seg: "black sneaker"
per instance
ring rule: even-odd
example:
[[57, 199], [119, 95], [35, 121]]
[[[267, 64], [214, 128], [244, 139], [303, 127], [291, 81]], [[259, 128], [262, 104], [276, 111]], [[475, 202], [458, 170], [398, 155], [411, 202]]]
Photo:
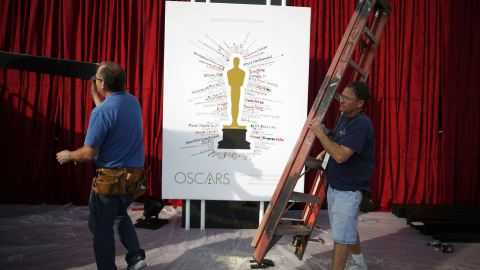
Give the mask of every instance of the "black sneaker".
[[133, 265], [129, 265], [127, 269], [130, 270], [137, 270], [145, 268], [147, 265], [143, 258], [139, 255], [138, 254], [135, 258], [134, 263], [131, 264]]

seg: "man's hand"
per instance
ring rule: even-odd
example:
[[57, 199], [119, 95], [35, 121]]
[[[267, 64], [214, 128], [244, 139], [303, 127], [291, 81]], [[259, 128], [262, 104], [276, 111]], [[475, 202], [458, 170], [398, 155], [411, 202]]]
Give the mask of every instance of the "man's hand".
[[326, 153], [326, 152], [324, 149], [321, 153], [320, 152], [316, 158], [318, 160], [323, 161], [325, 157]]
[[61, 165], [71, 162], [74, 162], [75, 165], [78, 162], [86, 162], [94, 159], [98, 153], [99, 149], [100, 148], [93, 148], [86, 145], [83, 145], [82, 147], [74, 151], [64, 150], [56, 154], [57, 160]]
[[[345, 146], [339, 144], [332, 141], [330, 137], [324, 133], [325, 126], [315, 119], [312, 119], [309, 125], [310, 130], [312, 130], [315, 135], [319, 140], [326, 152], [338, 163], [342, 163], [352, 156], [355, 151]], [[321, 152], [317, 159], [324, 160], [325, 152], [320, 158]]]
[[323, 133], [324, 135], [325, 126], [316, 119], [312, 119], [309, 125], [310, 130], [312, 130], [317, 137], [321, 134]]
[[92, 97], [94, 94], [98, 94], [98, 90], [94, 79], [94, 77], [93, 75], [90, 79], [91, 83], [91, 91]]
[[62, 165], [70, 162], [71, 161], [67, 159], [67, 154], [71, 151], [67, 150], [63, 150], [63, 151], [57, 153], [56, 156], [58, 162]]
[[90, 80], [91, 82], [91, 90], [90, 92], [93, 100], [96, 106], [98, 106], [102, 101], [103, 103], [103, 99], [101, 96], [99, 91], [98, 90], [96, 82], [94, 78], [94, 76], [92, 76]]

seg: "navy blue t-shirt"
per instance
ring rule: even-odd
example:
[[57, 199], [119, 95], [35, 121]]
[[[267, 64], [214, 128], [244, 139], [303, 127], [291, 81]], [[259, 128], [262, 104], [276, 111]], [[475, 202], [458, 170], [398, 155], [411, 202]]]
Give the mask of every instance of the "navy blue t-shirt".
[[131, 168], [144, 168], [145, 154], [143, 136], [142, 112], [141, 107], [136, 97], [124, 91], [111, 93], [104, 101], [94, 108], [90, 117], [87, 133], [84, 144], [93, 148], [99, 148], [99, 152], [95, 158], [95, 163], [98, 167], [115, 168], [120, 168], [124, 167]]
[[344, 163], [339, 164], [332, 158], [330, 158], [326, 167], [326, 178], [329, 185], [335, 189], [345, 191], [366, 190], [370, 192], [369, 182], [372, 174], [375, 162], [374, 157], [374, 134], [373, 125], [370, 119], [365, 114], [361, 113], [351, 118], [345, 117], [343, 114], [339, 117], [337, 127], [336, 125], [332, 140], [339, 144], [354, 150], [354, 154]]

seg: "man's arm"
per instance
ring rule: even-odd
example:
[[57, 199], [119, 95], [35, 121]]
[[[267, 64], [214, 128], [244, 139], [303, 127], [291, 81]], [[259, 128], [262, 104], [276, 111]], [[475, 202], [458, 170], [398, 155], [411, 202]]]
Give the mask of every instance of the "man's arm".
[[[60, 152], [59, 151], [56, 155], [58, 162], [62, 165], [72, 161], [76, 163], [77, 162], [86, 162], [91, 160], [94, 159], [97, 154], [99, 150], [99, 148], [93, 148], [86, 145], [82, 145], [84, 146], [74, 151], [64, 150]], [[68, 159], [67, 157], [68, 154]]]
[[310, 122], [309, 127], [320, 141], [323, 147], [328, 154], [338, 163], [342, 163], [346, 161], [354, 154], [354, 150], [342, 145], [336, 143], [331, 140], [329, 136], [324, 133], [325, 126], [315, 119]]

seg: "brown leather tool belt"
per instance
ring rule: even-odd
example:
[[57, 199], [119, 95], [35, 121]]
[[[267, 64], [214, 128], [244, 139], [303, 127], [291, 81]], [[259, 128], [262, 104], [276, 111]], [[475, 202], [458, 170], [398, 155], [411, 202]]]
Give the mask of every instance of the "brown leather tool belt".
[[117, 168], [113, 169], [109, 168], [98, 168], [95, 174], [92, 189], [101, 196], [113, 196], [122, 195], [128, 193], [132, 194], [136, 197], [141, 196], [148, 188], [148, 182], [146, 178], [146, 174], [144, 168]]

